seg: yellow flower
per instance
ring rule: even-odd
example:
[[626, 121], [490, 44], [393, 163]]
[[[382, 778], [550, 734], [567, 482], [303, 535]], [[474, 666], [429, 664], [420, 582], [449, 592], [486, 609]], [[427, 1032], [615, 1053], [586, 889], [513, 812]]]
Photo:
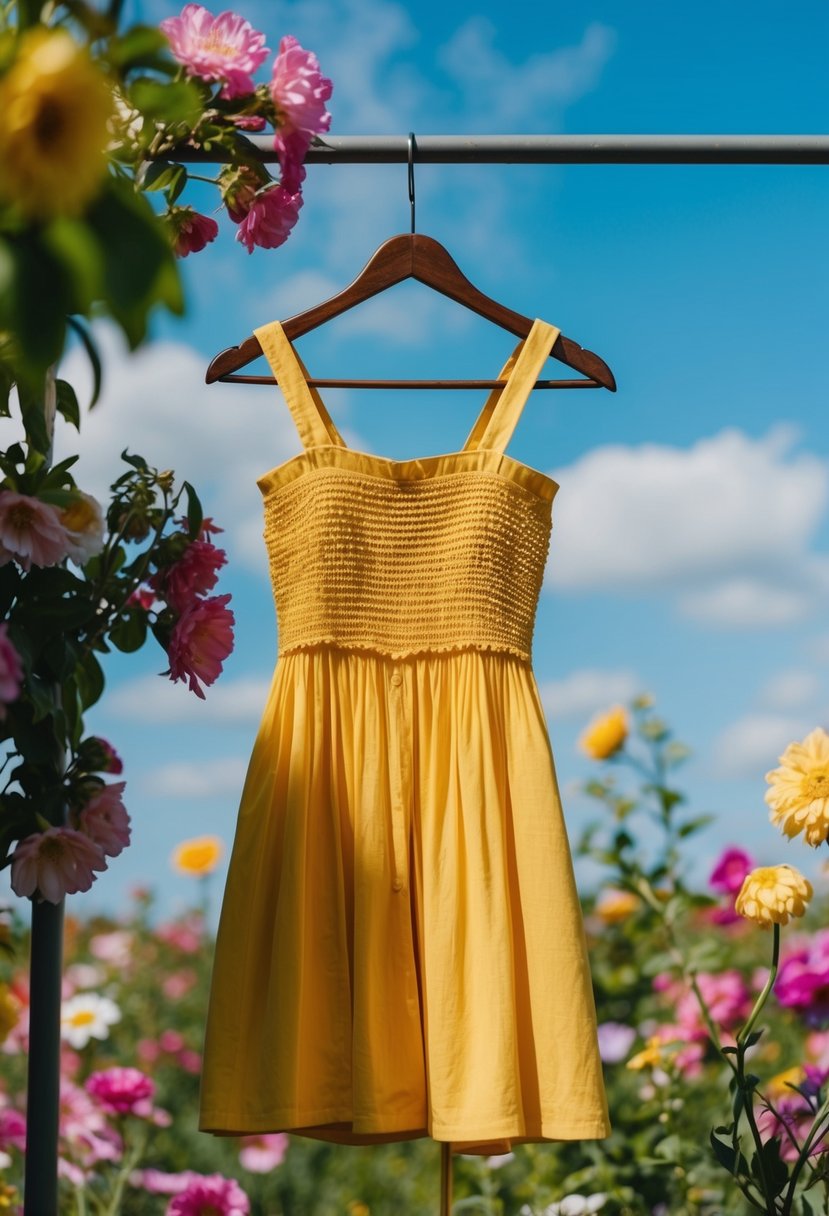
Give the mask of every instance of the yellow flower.
[[595, 905], [595, 914], [606, 924], [614, 924], [626, 920], [640, 905], [639, 897], [630, 891], [615, 889], [609, 889], [602, 892]]
[[646, 1047], [637, 1053], [626, 1062], [626, 1068], [636, 1071], [649, 1067], [658, 1067], [662, 1060], [662, 1043], [658, 1035], [648, 1038]]
[[61, 214], [78, 214], [98, 192], [106, 169], [107, 125], [113, 113], [112, 89], [87, 52], [64, 30], [47, 29], [41, 26], [27, 31], [20, 39], [18, 56], [0, 83], [0, 161], [3, 165], [2, 194], [8, 201], [15, 202], [31, 218], [42, 219]]
[[817, 846], [826, 841], [829, 834], [829, 734], [819, 726], [801, 742], [792, 742], [780, 758], [780, 767], [767, 773], [765, 778], [770, 786], [764, 798], [770, 807], [770, 820], [791, 838], [803, 832], [808, 845]]
[[0, 982], [0, 1043], [4, 1042], [8, 1035], [18, 1022], [20, 1014], [20, 1005], [12, 995], [7, 984]]
[[774, 1102], [783, 1097], [789, 1097], [793, 1095], [792, 1085], [797, 1086], [802, 1085], [806, 1079], [805, 1069], [801, 1066], [793, 1066], [772, 1077], [763, 1084], [764, 1094]]
[[798, 870], [786, 864], [776, 866], [756, 868], [747, 875], [736, 898], [735, 909], [741, 916], [754, 921], [762, 927], [767, 929], [772, 923], [787, 924], [790, 917], [802, 917], [814, 891], [811, 884]]
[[183, 842], [176, 847], [172, 855], [172, 864], [180, 873], [198, 876], [209, 874], [215, 869], [224, 851], [223, 841], [215, 836], [210, 835], [191, 839]]
[[608, 758], [622, 747], [629, 732], [627, 713], [623, 706], [616, 706], [593, 719], [580, 738], [579, 743], [583, 751], [592, 758], [599, 760]]

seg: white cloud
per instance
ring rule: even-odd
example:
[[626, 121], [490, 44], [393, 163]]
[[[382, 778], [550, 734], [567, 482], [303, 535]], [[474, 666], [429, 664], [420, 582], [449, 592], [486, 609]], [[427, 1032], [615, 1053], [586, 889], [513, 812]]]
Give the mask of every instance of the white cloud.
[[809, 453], [791, 451], [796, 436], [789, 427], [779, 426], [757, 440], [732, 427], [684, 449], [655, 444], [606, 446], [590, 451], [574, 465], [553, 474], [562, 487], [555, 504], [556, 544], [548, 569], [548, 583], [558, 588], [641, 592], [670, 591], [678, 597], [680, 611], [711, 624], [783, 624], [807, 615], [829, 592], [829, 561], [808, 548], [829, 500], [829, 463]]
[[546, 714], [551, 718], [576, 718], [585, 717], [604, 707], [620, 702], [626, 702], [643, 691], [641, 682], [633, 671], [623, 670], [580, 669], [561, 679], [546, 681], [538, 686]]
[[464, 115], [474, 118], [480, 129], [503, 130], [515, 126], [548, 130], [564, 106], [580, 98], [594, 88], [615, 46], [615, 34], [611, 27], [595, 22], [588, 25], [578, 45], [537, 52], [521, 62], [512, 63], [497, 47], [498, 29], [490, 19], [482, 15], [475, 15], [467, 20], [441, 49], [437, 58], [455, 85], [462, 91]]
[[142, 792], [170, 799], [181, 798], [212, 798], [241, 795], [249, 761], [238, 756], [193, 762], [176, 762], [161, 766], [145, 774], [140, 782]]
[[261, 717], [270, 687], [270, 680], [251, 677], [244, 677], [233, 680], [221, 679], [207, 690], [205, 700], [198, 699], [182, 682], [174, 684], [156, 675], [145, 675], [116, 685], [107, 694], [107, 712], [120, 719], [154, 723], [201, 724], [208, 723], [229, 726], [239, 724], [256, 723]]
[[744, 716], [730, 724], [715, 741], [712, 751], [712, 773], [718, 777], [753, 778], [761, 784], [766, 772], [775, 767], [779, 757], [791, 741], [804, 738], [815, 724], [805, 717], [776, 713], [752, 713]]
[[781, 670], [770, 677], [760, 691], [758, 698], [761, 704], [778, 711], [793, 711], [809, 707], [814, 704], [820, 693], [822, 688], [826, 691], [825, 686], [814, 671], [802, 669]]

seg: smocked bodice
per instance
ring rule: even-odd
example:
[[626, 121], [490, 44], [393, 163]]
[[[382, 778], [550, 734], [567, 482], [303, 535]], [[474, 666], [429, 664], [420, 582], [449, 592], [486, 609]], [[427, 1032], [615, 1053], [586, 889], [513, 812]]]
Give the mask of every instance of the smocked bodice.
[[557, 486], [549, 477], [504, 455], [503, 447], [559, 330], [538, 321], [501, 372], [509, 374], [505, 387], [492, 393], [461, 452], [400, 463], [346, 448], [318, 395], [308, 385], [304, 368], [277, 322], [256, 331], [300, 431], [305, 451], [258, 480], [264, 497], [266, 542], [277, 612], [280, 655], [308, 646], [327, 644], [373, 650], [393, 657], [472, 648], [506, 652], [530, 662], [535, 615], [550, 541], [551, 505]]
[[328, 447], [329, 461], [318, 462], [273, 487], [265, 476], [260, 483], [265, 494], [265, 534], [278, 619], [279, 653], [322, 642], [374, 650], [394, 656], [471, 647], [508, 652], [529, 661], [535, 615], [549, 544], [554, 483], [531, 470], [495, 453], [464, 453], [411, 463], [416, 469], [386, 462], [344, 449]]

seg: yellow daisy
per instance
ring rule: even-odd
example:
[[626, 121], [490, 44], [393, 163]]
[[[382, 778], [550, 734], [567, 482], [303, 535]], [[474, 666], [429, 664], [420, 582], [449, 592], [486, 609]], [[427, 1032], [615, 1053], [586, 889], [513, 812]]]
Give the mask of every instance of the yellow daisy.
[[765, 799], [770, 808], [770, 820], [790, 838], [803, 833], [808, 844], [815, 846], [822, 844], [829, 835], [829, 734], [819, 726], [801, 742], [792, 742], [780, 758], [780, 767], [767, 773], [765, 778], [770, 787], [766, 792]]
[[786, 864], [776, 866], [756, 868], [747, 875], [735, 900], [735, 909], [738, 914], [767, 929], [772, 923], [787, 924], [790, 917], [800, 917], [805, 913], [807, 905], [813, 894], [813, 889], [810, 883], [798, 870]]
[[181, 873], [198, 877], [212, 872], [216, 867], [223, 854], [224, 847], [220, 837], [209, 835], [190, 839], [179, 844], [175, 849], [172, 856], [172, 865]]
[[605, 759], [614, 754], [623, 746], [629, 732], [627, 712], [623, 706], [618, 705], [594, 718], [579, 739], [580, 748], [593, 759]]

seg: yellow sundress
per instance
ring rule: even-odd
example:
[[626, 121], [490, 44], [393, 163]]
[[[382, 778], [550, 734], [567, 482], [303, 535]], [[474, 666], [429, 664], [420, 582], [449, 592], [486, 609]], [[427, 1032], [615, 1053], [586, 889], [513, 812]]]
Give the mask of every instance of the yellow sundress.
[[461, 451], [400, 462], [350, 449], [345, 444], [278, 322], [255, 330], [296, 423], [305, 450], [259, 479], [278, 624], [278, 661], [244, 785], [217, 940], [203, 1062], [200, 1128], [219, 1135], [286, 1131], [355, 1145], [429, 1136], [462, 1151], [488, 1153], [525, 1141], [605, 1138], [610, 1132], [584, 932], [545, 719], [530, 659], [534, 619], [548, 551], [555, 481], [504, 454], [519, 415], [559, 332], [539, 319], [507, 363]]

